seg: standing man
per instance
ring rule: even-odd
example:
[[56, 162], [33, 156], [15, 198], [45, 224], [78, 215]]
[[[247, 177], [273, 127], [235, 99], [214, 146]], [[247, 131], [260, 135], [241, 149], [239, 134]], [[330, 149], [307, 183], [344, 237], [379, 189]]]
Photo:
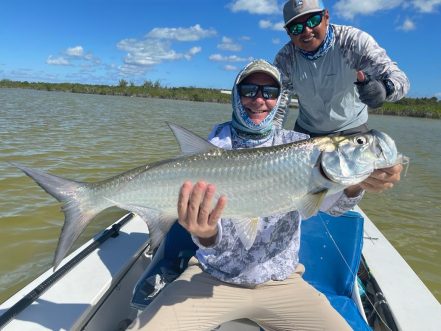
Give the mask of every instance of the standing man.
[[375, 108], [379, 107], [386, 101], [398, 101], [408, 92], [410, 85], [407, 77], [370, 35], [354, 27], [331, 24], [329, 12], [324, 6], [322, 0], [290, 0], [285, 3], [283, 11], [286, 31], [291, 40], [276, 55], [274, 63], [282, 73], [283, 90], [281, 104], [275, 119], [276, 125], [281, 126], [287, 116], [289, 100], [293, 93], [297, 95], [299, 102], [299, 113], [294, 130], [313, 136], [332, 134], [348, 134], [367, 131], [368, 107]]

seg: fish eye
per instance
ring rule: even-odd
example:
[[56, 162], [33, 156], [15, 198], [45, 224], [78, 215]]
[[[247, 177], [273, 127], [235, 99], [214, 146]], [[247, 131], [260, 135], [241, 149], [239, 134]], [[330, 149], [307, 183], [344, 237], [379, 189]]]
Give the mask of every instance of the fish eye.
[[368, 141], [366, 137], [364, 136], [358, 136], [354, 138], [354, 141], [359, 145], [363, 145], [367, 143]]

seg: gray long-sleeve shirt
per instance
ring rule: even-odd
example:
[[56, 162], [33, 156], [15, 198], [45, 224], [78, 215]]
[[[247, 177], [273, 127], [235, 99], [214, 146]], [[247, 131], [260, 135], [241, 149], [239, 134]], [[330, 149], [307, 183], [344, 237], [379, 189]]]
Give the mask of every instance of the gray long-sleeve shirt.
[[408, 92], [410, 85], [407, 77], [387, 55], [385, 50], [368, 34], [354, 27], [330, 24], [334, 30], [335, 42], [325, 55], [315, 60], [306, 59], [291, 41], [284, 46], [275, 57], [274, 63], [282, 73], [283, 97], [275, 120], [277, 125], [281, 126], [288, 110], [289, 97], [295, 94], [299, 97], [299, 114], [297, 122], [302, 128], [314, 133], [325, 134], [350, 129], [365, 124], [368, 118], [367, 106], [360, 101], [355, 83], [357, 79], [356, 75], [357, 71], [361, 70], [373, 79], [383, 80], [388, 79], [392, 81], [395, 89], [393, 93], [387, 97], [387, 101], [396, 101], [402, 98]]

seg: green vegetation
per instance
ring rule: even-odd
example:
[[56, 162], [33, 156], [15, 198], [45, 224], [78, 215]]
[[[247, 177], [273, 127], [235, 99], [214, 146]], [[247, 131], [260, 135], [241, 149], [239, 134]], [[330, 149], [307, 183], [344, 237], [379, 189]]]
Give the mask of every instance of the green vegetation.
[[190, 87], [174, 87], [170, 88], [161, 86], [159, 82], [145, 81], [142, 85], [138, 86], [123, 79], [122, 78], [117, 86], [103, 85], [78, 84], [74, 83], [55, 83], [33, 82], [22, 82], [7, 80], [0, 80], [0, 88], [19, 88], [52, 91], [58, 91], [78, 93], [126, 96], [146, 97], [153, 98], [170, 99], [206, 102], [229, 103], [231, 100], [231, 96], [226, 94], [220, 93], [219, 89], [213, 89]]
[[405, 116], [416, 117], [432, 118], [441, 119], [441, 102], [435, 97], [430, 98], [404, 98], [394, 103], [386, 102], [381, 108], [375, 109], [370, 109], [370, 113], [376, 114]]
[[[220, 93], [219, 89], [211, 89], [191, 87], [164, 87], [158, 82], [145, 81], [142, 85], [138, 86], [121, 78], [117, 86], [67, 83], [22, 82], [7, 80], [0, 80], [0, 88], [19, 88], [78, 93], [109, 95], [130, 96], [169, 99], [204, 102], [230, 103], [231, 99], [231, 95]], [[368, 110], [371, 114], [404, 116], [432, 118], [441, 119], [441, 102], [435, 97], [430, 98], [406, 98], [394, 103], [387, 102], [381, 108]]]

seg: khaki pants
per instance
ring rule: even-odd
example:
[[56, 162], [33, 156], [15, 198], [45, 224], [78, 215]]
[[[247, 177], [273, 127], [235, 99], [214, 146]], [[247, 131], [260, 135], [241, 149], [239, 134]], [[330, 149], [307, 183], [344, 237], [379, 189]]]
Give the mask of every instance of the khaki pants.
[[178, 278], [164, 289], [130, 326], [128, 330], [169, 330], [208, 331], [225, 322], [238, 319], [247, 318], [254, 321], [266, 330], [334, 330], [338, 331], [351, 330], [348, 324], [330, 304], [326, 297], [303, 280], [302, 275], [304, 271], [303, 265], [298, 266], [295, 273], [283, 281], [270, 281], [253, 288], [246, 288], [225, 283], [218, 280], [202, 270], [196, 259], [192, 258], [186, 271]]

